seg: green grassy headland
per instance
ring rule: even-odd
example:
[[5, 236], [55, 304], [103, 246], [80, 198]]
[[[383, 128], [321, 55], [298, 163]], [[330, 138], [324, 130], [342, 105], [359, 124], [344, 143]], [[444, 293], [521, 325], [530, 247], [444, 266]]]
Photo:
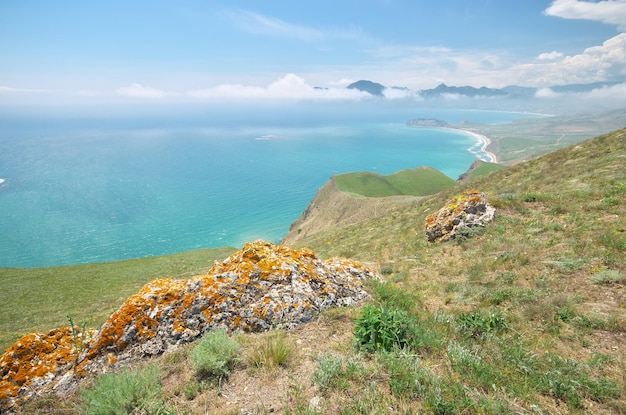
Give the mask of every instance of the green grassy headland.
[[447, 188], [455, 186], [455, 181], [442, 173], [430, 167], [419, 167], [419, 168], [403, 170], [389, 175], [381, 175], [377, 173], [367, 172], [362, 172], [348, 173], [334, 176], [335, 184], [340, 191], [356, 196], [373, 197], [383, 197], [403, 195], [423, 196], [432, 194]]

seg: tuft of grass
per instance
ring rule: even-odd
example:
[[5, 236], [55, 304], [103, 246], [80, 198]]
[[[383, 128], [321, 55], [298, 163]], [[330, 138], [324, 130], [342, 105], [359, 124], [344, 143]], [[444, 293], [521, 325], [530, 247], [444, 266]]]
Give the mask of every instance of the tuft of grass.
[[368, 283], [374, 301], [382, 307], [388, 306], [398, 308], [410, 314], [414, 312], [419, 302], [415, 295], [405, 289], [399, 288], [394, 284], [390, 282], [381, 282], [377, 280], [371, 280]]
[[218, 382], [228, 375], [231, 369], [238, 359], [239, 349], [239, 345], [236, 340], [228, 336], [225, 330], [218, 329], [213, 331], [207, 332], [190, 353], [190, 357], [192, 365], [198, 380], [217, 379]]
[[254, 368], [271, 370], [281, 366], [287, 366], [293, 356], [294, 348], [283, 331], [276, 331], [255, 339], [248, 345], [249, 351], [245, 353], [245, 360], [248, 365]]
[[80, 409], [86, 415], [132, 415], [136, 414], [155, 415], [167, 415], [176, 413], [173, 409], [167, 408], [161, 398], [161, 380], [157, 365], [151, 365], [145, 368], [133, 371], [129, 369], [125, 369], [117, 373], [107, 373], [100, 376], [95, 380], [91, 388], [80, 390], [80, 397], [82, 402]]

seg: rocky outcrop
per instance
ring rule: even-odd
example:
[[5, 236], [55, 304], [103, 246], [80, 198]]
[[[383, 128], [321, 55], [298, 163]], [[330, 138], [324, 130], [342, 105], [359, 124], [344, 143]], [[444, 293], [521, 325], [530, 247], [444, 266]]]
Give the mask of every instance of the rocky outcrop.
[[495, 208], [487, 202], [484, 194], [474, 190], [465, 192], [449, 200], [446, 205], [426, 218], [426, 235], [429, 242], [443, 242], [456, 238], [458, 234], [469, 228], [483, 226], [492, 221], [495, 217]]
[[324, 262], [316, 258], [313, 252], [306, 248], [297, 250], [261, 241], [245, 244], [242, 249], [221, 262], [216, 262], [207, 274], [186, 280], [158, 279], [147, 284], [137, 293], [127, 299], [99, 330], [90, 330], [83, 333], [78, 328], [66, 327], [53, 330], [47, 333], [36, 333], [25, 336], [8, 349], [0, 358], [0, 412], [9, 411], [31, 395], [43, 391], [61, 392], [73, 388], [89, 375], [97, 375], [115, 366], [148, 356], [160, 354], [173, 345], [194, 340], [209, 330], [223, 328], [232, 331], [261, 331], [276, 327], [291, 328], [310, 320], [323, 309], [333, 306], [343, 306], [361, 302], [367, 295], [362, 286], [364, 279], [376, 276], [371, 270], [358, 263], [344, 259], [332, 259]]

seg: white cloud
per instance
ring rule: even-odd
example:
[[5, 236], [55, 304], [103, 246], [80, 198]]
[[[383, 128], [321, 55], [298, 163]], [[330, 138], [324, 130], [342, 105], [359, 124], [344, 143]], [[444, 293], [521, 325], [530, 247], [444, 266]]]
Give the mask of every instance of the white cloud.
[[547, 88], [541, 88], [536, 91], [535, 96], [537, 98], [554, 98], [560, 95], [554, 91], [550, 88], [546, 87]]
[[224, 15], [228, 17], [236, 26], [245, 31], [257, 34], [264, 34], [295, 37], [300, 39], [311, 40], [321, 39], [323, 35], [321, 31], [303, 26], [291, 24], [276, 18], [270, 17], [257, 13], [240, 9], [231, 9], [224, 11]]
[[134, 83], [129, 86], [120, 87], [116, 91], [117, 94], [122, 96], [131, 98], [150, 99], [159, 99], [167, 97], [169, 94], [161, 90], [151, 87], [142, 85], [138, 83]]
[[510, 78], [517, 79], [520, 84], [532, 86], [545, 86], [578, 83], [588, 83], [623, 78], [626, 74], [626, 33], [622, 33], [607, 40], [601, 45], [588, 48], [578, 55], [567, 56], [549, 62], [531, 63], [513, 66], [507, 71]]
[[555, 51], [553, 51], [549, 53], [543, 53], [538, 56], [537, 59], [541, 61], [550, 61], [558, 59], [562, 57], [563, 57], [563, 53]]
[[302, 78], [294, 74], [287, 74], [265, 87], [236, 84], [222, 84], [215, 87], [190, 91], [188, 95], [195, 98], [204, 99], [274, 99], [291, 100], [314, 99], [361, 99], [370, 95], [366, 93], [354, 90], [342, 88], [316, 88], [310, 85]]
[[0, 94], [30, 94], [51, 93], [56, 91], [41, 89], [16, 88], [13, 87], [1, 86], [0, 87]]
[[626, 0], [607, 0], [596, 2], [573, 0], [555, 0], [543, 13], [547, 15], [569, 19], [581, 19], [597, 21], [607, 24], [617, 25], [620, 30], [626, 30]]
[[356, 82], [356, 80], [347, 78], [343, 78], [338, 80], [333, 81], [329, 81], [328, 84], [335, 87], [346, 87], [351, 84], [355, 82]]
[[618, 84], [594, 89], [588, 92], [564, 92], [558, 93], [549, 88], [543, 88], [538, 90], [534, 97], [545, 100], [555, 100], [555, 102], [562, 102], [564, 106], [574, 103], [582, 104], [586, 108], [592, 107], [598, 110], [613, 108], [621, 108], [626, 106], [626, 82]]
[[316, 28], [287, 22], [281, 19], [242, 9], [229, 9], [222, 12], [225, 17], [242, 30], [250, 33], [286, 37], [309, 41], [317, 41], [332, 38], [346, 38], [351, 39], [361, 37], [363, 34], [360, 28], [353, 26], [346, 28]]
[[588, 98], [604, 101], [610, 100], [611, 101], [622, 101], [626, 106], [626, 82], [618, 84], [611, 86], [607, 86], [600, 88], [595, 89], [588, 93]]

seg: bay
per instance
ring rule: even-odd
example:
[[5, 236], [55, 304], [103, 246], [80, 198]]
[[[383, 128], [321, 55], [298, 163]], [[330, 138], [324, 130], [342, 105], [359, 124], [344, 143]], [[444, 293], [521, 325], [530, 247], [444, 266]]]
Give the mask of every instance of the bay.
[[268, 117], [267, 113], [230, 116], [203, 114], [184, 117], [139, 118], [111, 117], [92, 120], [28, 116], [3, 120], [0, 132], [0, 267], [33, 267], [107, 261], [150, 256], [225, 245], [240, 247], [244, 242], [259, 239], [277, 242], [286, 234], [290, 225], [304, 210], [319, 188], [334, 174], [365, 170], [388, 174], [403, 169], [429, 165], [454, 178], [464, 172], [477, 157], [484, 157], [475, 138], [455, 131], [409, 127], [405, 122], [410, 118], [439, 118], [447, 121], [502, 122], [525, 116], [521, 114], [479, 111], [395, 109], [376, 113], [325, 116], [323, 111], [289, 112]]

